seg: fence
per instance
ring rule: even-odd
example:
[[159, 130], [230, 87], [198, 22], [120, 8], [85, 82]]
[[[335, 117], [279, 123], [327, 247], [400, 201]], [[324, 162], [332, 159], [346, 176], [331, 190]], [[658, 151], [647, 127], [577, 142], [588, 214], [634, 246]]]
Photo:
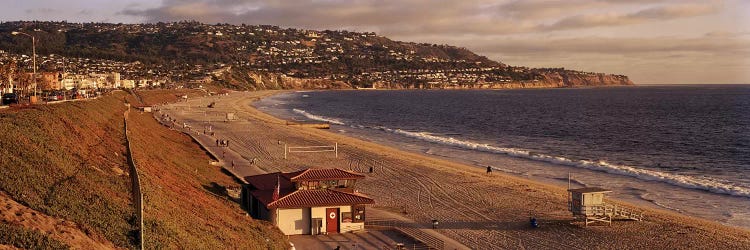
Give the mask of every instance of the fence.
[[130, 173], [132, 186], [132, 190], [135, 212], [136, 210], [136, 219], [138, 223], [138, 231], [139, 249], [144, 249], [144, 232], [143, 209], [143, 197], [141, 189], [140, 180], [138, 172], [135, 161], [133, 157], [131, 144], [129, 139], [128, 130], [128, 124], [127, 124], [130, 107], [128, 104], [128, 109], [124, 113], [124, 130], [127, 147], [127, 154], [128, 164], [130, 168]]
[[289, 153], [310, 153], [329, 152], [333, 152], [335, 153], [335, 157], [338, 158], [338, 143], [333, 144], [335, 145], [329, 146], [324, 145], [322, 146], [293, 146], [295, 147], [288, 146], [285, 142], [284, 147], [284, 159], [287, 159]]
[[374, 220], [366, 221], [365, 224], [367, 226], [377, 226], [382, 227], [391, 228], [420, 242], [424, 244], [415, 244], [411, 246], [404, 246], [404, 249], [445, 249], [445, 243], [444, 241], [425, 232], [420, 229], [415, 227], [415, 225], [409, 225], [401, 221], [391, 220], [384, 220], [376, 219]]

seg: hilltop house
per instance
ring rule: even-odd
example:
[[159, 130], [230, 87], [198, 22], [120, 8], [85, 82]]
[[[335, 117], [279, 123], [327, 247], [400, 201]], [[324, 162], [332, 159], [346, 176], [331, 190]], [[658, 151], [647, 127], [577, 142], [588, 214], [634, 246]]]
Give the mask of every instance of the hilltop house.
[[297, 172], [285, 173], [278, 172], [244, 177], [248, 184], [243, 186], [242, 193], [242, 204], [248, 211], [253, 218], [267, 220], [271, 222], [287, 235], [341, 233], [364, 229], [365, 204], [373, 204], [374, 200], [354, 190], [356, 181], [366, 176], [339, 169], [332, 169], [305, 169]]

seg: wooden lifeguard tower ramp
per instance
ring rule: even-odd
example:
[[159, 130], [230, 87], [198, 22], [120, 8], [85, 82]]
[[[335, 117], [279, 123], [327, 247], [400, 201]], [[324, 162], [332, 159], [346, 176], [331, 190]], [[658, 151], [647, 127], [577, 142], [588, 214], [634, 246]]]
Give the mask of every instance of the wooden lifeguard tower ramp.
[[643, 219], [643, 213], [635, 211], [625, 207], [604, 203], [604, 195], [613, 191], [596, 187], [584, 187], [586, 188], [568, 189], [569, 195], [568, 205], [570, 210], [573, 214], [574, 218], [584, 221], [586, 226], [592, 223], [599, 222], [608, 223], [610, 226], [613, 219], [622, 219], [640, 221]]

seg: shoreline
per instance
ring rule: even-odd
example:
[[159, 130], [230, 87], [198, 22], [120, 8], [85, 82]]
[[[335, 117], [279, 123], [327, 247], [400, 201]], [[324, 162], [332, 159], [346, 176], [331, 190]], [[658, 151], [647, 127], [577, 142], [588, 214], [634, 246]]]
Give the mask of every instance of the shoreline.
[[[689, 217], [690, 218], [704, 220], [713, 223], [750, 232], [750, 228], [726, 224], [706, 218], [697, 217], [681, 213], [679, 208], [672, 208], [641, 197], [637, 199], [628, 199], [608, 198], [608, 200], [627, 205], [639, 208], [647, 208], [670, 214]], [[358, 140], [369, 143], [373, 143], [381, 146], [390, 148], [397, 151], [402, 150], [425, 157], [438, 159], [456, 164], [460, 164], [484, 172], [484, 168], [476, 165], [467, 160], [440, 155], [399, 148], [394, 142], [373, 142], [366, 137], [361, 135], [351, 136], [331, 130], [324, 130], [325, 132]], [[568, 190], [563, 184], [565, 182], [561, 180], [555, 180], [556, 183], [545, 183], [545, 177], [539, 177], [521, 176], [513, 172], [506, 169], [498, 168], [493, 169], [501, 171], [504, 177], [513, 177], [532, 182], [537, 185], [548, 186], [557, 189]], [[310, 92], [312, 91], [305, 91], [285, 90], [283, 91], [263, 96], [250, 102], [249, 105], [253, 109], [280, 121], [286, 121], [282, 118], [277, 117], [273, 114], [267, 113], [257, 108], [254, 103], [263, 99], [282, 94], [292, 92]], [[580, 170], [578, 168], [525, 158], [499, 154], [493, 156], [509, 159], [534, 163], [539, 163], [547, 165], [554, 165], [559, 167]], [[590, 88], [603, 87], [637, 87], [637, 85], [632, 86], [598, 86]], [[480, 89], [455, 89], [458, 91], [465, 91], [478, 90]], [[495, 89], [499, 91], [504, 89]], [[332, 90], [336, 92], [341, 90]], [[700, 191], [704, 193], [709, 191]]]
[[[688, 175], [674, 175], [668, 172], [655, 172], [628, 165], [620, 165], [594, 160], [580, 161], [566, 156], [539, 154], [527, 154], [524, 148], [504, 148], [467, 139], [455, 138], [450, 134], [435, 133], [428, 129], [402, 130], [397, 126], [379, 127], [364, 125], [351, 120], [345, 121], [338, 118], [321, 116], [312, 109], [315, 114], [296, 108], [301, 105], [290, 106], [283, 103], [294, 100], [304, 102], [297, 93], [285, 92], [281, 98], [268, 97], [252, 104], [254, 108], [278, 117], [282, 119], [327, 121], [332, 123], [330, 132], [419, 154], [429, 157], [434, 157], [482, 169], [488, 165], [507, 174], [539, 182], [554, 183], [559, 187], [565, 187], [568, 174], [573, 174], [573, 188], [588, 186], [599, 186], [613, 190], [611, 199], [700, 218], [738, 228], [750, 229], [750, 222], [747, 217], [750, 212], [745, 206], [747, 199], [743, 190], [729, 189], [724, 186], [711, 186], [719, 184], [700, 182], [700, 178], [694, 179]], [[653, 179], [662, 176], [666, 179]]]
[[[750, 231], [743, 228], [726, 226], [713, 221], [683, 215], [670, 211], [645, 207], [618, 201], [613, 202], [645, 211], [646, 220], [642, 222], [614, 221], [611, 227], [598, 227], [588, 230], [570, 221], [570, 216], [565, 203], [567, 192], [559, 186], [495, 171], [492, 176], [485, 176], [483, 169], [457, 162], [407, 151], [327, 131], [305, 128], [290, 128], [283, 125], [284, 121], [261, 111], [250, 105], [253, 101], [283, 92], [275, 91], [233, 93], [227, 102], [231, 102], [227, 107], [238, 112], [239, 116], [248, 120], [242, 127], [249, 131], [264, 130], [263, 134], [237, 136], [241, 131], [234, 131], [229, 124], [227, 133], [234, 134], [239, 141], [253, 141], [252, 149], [239, 153], [250, 154], [265, 153], [261, 162], [268, 170], [293, 170], [301, 165], [346, 168], [346, 162], [326, 156], [292, 156], [290, 161], [284, 161], [273, 155], [276, 140], [295, 143], [338, 142], [343, 150], [344, 158], [356, 155], [384, 161], [393, 172], [387, 173], [376, 173], [368, 178], [361, 186], [362, 190], [376, 199], [376, 207], [403, 213], [416, 221], [427, 221], [431, 218], [437, 218], [453, 226], [439, 231], [469, 246], [496, 246], [517, 247], [519, 239], [535, 241], [543, 246], [572, 246], [602, 247], [625, 246], [638, 247], [656, 237], [672, 235], [672, 240], [663, 241], [664, 246], [692, 247], [699, 246], [750, 246]], [[541, 220], [545, 230], [527, 230], [528, 215], [532, 215]], [[684, 240], [685, 233], [696, 239], [708, 237], [719, 242], [715, 245], [702, 241]], [[414, 204], [420, 194], [429, 197], [429, 204]], [[617, 239], [612, 242], [598, 242], [596, 238], [605, 236]], [[571, 239], [570, 234], [585, 236]], [[536, 244], [526, 241], [523, 245]]]

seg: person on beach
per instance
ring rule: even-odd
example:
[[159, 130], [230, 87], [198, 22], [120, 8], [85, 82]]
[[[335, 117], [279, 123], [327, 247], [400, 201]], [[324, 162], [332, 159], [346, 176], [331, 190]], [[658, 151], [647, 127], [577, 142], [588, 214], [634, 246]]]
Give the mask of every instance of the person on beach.
[[492, 173], [492, 167], [488, 165], [486, 169], [486, 173], [487, 175], [491, 175]]
[[216, 145], [218, 148], [219, 144], [219, 139], [216, 139]]

